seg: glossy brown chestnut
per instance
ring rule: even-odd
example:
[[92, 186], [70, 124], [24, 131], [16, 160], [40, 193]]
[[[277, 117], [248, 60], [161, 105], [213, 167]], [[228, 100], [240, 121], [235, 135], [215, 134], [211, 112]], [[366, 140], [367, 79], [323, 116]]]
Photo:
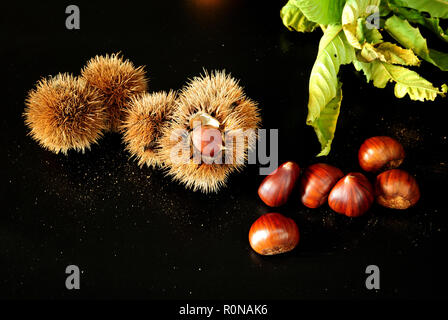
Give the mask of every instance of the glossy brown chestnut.
[[300, 188], [301, 200], [304, 205], [310, 208], [317, 208], [327, 201], [328, 195], [331, 190], [338, 180], [339, 181], [344, 175], [340, 169], [330, 165], [322, 163], [318, 163], [310, 166], [305, 170], [301, 178]]
[[374, 191], [372, 185], [364, 175], [360, 173], [349, 173], [335, 184], [329, 195], [328, 200], [329, 206], [335, 211], [339, 213], [344, 214], [350, 217], [356, 217], [362, 215], [369, 209], [373, 202], [374, 198]]
[[274, 255], [290, 251], [296, 247], [299, 241], [299, 230], [296, 224], [293, 220], [278, 213], [269, 213], [263, 215], [254, 222], [251, 227], [249, 233], [249, 241], [253, 250], [262, 255]]
[[221, 151], [222, 147], [222, 136], [220, 130], [216, 128], [208, 126], [198, 126], [193, 130], [192, 135], [192, 141], [195, 148], [201, 152], [201, 154], [209, 157], [213, 157], [217, 155]]
[[359, 163], [362, 169], [369, 172], [375, 172], [384, 169], [384, 170], [396, 168], [402, 163], [405, 157], [405, 152], [403, 146], [396, 140], [390, 137], [384, 136], [375, 136], [377, 137], [372, 137], [364, 141], [359, 150], [358, 157]]
[[418, 185], [414, 177], [405, 171], [398, 169], [393, 169], [384, 172], [377, 176], [375, 186], [375, 194], [377, 203], [385, 207], [396, 209], [406, 209], [416, 204], [420, 197], [420, 193]]
[[269, 206], [273, 207], [277, 207], [282, 205], [286, 203], [289, 197], [293, 190], [299, 176], [300, 172], [300, 168], [298, 164], [292, 161], [288, 161], [279, 166], [276, 170], [265, 178], [262, 182], [258, 190], [258, 193], [262, 201]]

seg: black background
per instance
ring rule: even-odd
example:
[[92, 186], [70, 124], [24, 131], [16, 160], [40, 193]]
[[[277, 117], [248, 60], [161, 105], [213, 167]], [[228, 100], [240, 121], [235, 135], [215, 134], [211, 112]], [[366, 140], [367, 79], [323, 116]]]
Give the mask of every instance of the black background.
[[[344, 97], [335, 140], [329, 157], [315, 158], [320, 146], [311, 127], [305, 125], [309, 75], [315, 58], [321, 32], [302, 34], [287, 31], [278, 15], [282, 2], [197, 0], [164, 3], [158, 1], [110, 3], [78, 3], [81, 11], [81, 30], [65, 29], [65, 7], [72, 3], [46, 4], [9, 4], [3, 8], [1, 30], [2, 38], [1, 57], [4, 80], [1, 99], [2, 207], [0, 218], [0, 298], [132, 298], [155, 299], [288, 299], [353, 298], [446, 298], [444, 266], [446, 232], [447, 130], [443, 112], [447, 105], [446, 99], [423, 103], [394, 98], [392, 84], [383, 90], [375, 88], [350, 66], [343, 67], [341, 73]], [[214, 196], [188, 191], [158, 171], [138, 167], [124, 150], [119, 134], [108, 134], [86, 154], [56, 155], [42, 149], [28, 135], [22, 116], [26, 94], [41, 77], [67, 71], [77, 75], [85, 62], [94, 55], [119, 51], [137, 65], [145, 65], [150, 79], [150, 91], [178, 89], [190, 78], [200, 74], [203, 69], [225, 69], [242, 82], [248, 96], [260, 103], [264, 128], [278, 128], [280, 135], [279, 161], [295, 160], [303, 167], [321, 160], [337, 166], [345, 172], [360, 171], [356, 153], [363, 140], [374, 135], [391, 135], [402, 142], [408, 155], [403, 167], [418, 178], [423, 196], [415, 208], [402, 212], [383, 209], [376, 205], [364, 216], [353, 220], [335, 213], [326, 206], [316, 210], [306, 209], [295, 195], [286, 207], [273, 210], [265, 206], [256, 195], [261, 178], [258, 165], [250, 165], [243, 173], [232, 175], [228, 187]], [[264, 257], [252, 252], [247, 239], [249, 227], [258, 216], [271, 211], [278, 211], [293, 218], [301, 230], [301, 242], [294, 251], [280, 256]], [[71, 263], [82, 269], [81, 291], [65, 289], [65, 267]], [[365, 287], [365, 267], [370, 264], [379, 265], [381, 272], [381, 290], [368, 291]], [[418, 72], [440, 85], [447, 75], [424, 63]], [[432, 36], [430, 45], [444, 47]]]

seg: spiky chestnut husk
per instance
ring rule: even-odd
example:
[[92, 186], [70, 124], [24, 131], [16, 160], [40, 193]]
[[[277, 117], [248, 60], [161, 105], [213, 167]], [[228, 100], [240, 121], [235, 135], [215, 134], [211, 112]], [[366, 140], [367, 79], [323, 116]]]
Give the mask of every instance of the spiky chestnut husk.
[[88, 85], [85, 80], [65, 73], [42, 79], [38, 82], [35, 89], [30, 90], [25, 102], [26, 106], [24, 112], [25, 124], [29, 127], [31, 137], [45, 148], [55, 153], [61, 152], [65, 154], [71, 149], [83, 152], [87, 149], [101, 137], [103, 130], [107, 128], [105, 108], [102, 102], [102, 97], [98, 90]]
[[162, 161], [159, 154], [160, 147], [159, 141], [164, 129], [168, 127], [175, 108], [176, 95], [174, 91], [169, 92], [145, 93], [132, 98], [125, 115], [121, 130], [123, 133], [123, 140], [126, 145], [126, 149], [137, 159], [140, 166], [146, 165], [150, 167], [162, 166]]
[[103, 101], [108, 110], [108, 125], [110, 131], [119, 131], [124, 115], [124, 113], [134, 95], [144, 93], [147, 89], [147, 81], [143, 65], [137, 68], [129, 60], [125, 60], [118, 54], [104, 55], [106, 56], [96, 56], [88, 61], [86, 65], [81, 72], [82, 77], [92, 86], [100, 90], [104, 97]]
[[[206, 72], [201, 76], [193, 78], [180, 92], [177, 101], [177, 107], [170, 126], [164, 130], [164, 134], [160, 142], [161, 148], [160, 154], [164, 162], [167, 174], [194, 191], [211, 192], [216, 192], [225, 185], [229, 173], [243, 169], [249, 150], [255, 147], [257, 132], [261, 121], [256, 103], [245, 96], [243, 89], [236, 80], [224, 72], [215, 71], [210, 74]], [[213, 163], [211, 159], [206, 159], [200, 163], [194, 157], [195, 148], [192, 144], [192, 119], [199, 119], [204, 120], [206, 124], [219, 129], [222, 135], [223, 150], [216, 155], [222, 159], [222, 164]], [[184, 151], [180, 162], [172, 157], [179, 149]], [[234, 142], [230, 144], [233, 136]]]

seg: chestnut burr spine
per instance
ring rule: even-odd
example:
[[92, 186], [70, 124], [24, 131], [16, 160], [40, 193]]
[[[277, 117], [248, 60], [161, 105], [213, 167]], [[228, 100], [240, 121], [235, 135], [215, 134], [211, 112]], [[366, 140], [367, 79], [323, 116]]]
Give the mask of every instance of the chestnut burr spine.
[[109, 130], [114, 131], [119, 131], [125, 112], [133, 96], [144, 93], [147, 89], [147, 82], [146, 73], [143, 66], [135, 67], [132, 62], [122, 57], [120, 53], [110, 54], [112, 55], [96, 56], [89, 60], [81, 72], [81, 77], [85, 79], [89, 85], [98, 89], [103, 96], [103, 104], [107, 107], [108, 113], [108, 122]]
[[249, 242], [254, 251], [263, 255], [273, 255], [287, 252], [292, 250], [297, 246], [300, 237], [297, 225], [293, 220], [278, 213], [268, 213], [257, 219], [252, 225], [249, 232]]
[[140, 95], [132, 97], [129, 107], [126, 111], [122, 125], [120, 129], [123, 133], [123, 141], [126, 145], [126, 148], [133, 157], [137, 159], [140, 166], [146, 165], [150, 167], [157, 167], [164, 166], [159, 154], [160, 148], [159, 142], [164, 129], [168, 127], [175, 108], [176, 93], [173, 90], [168, 92], [157, 92], [150, 94], [146, 92]]
[[258, 192], [259, 196], [263, 202], [269, 206], [273, 207], [277, 207], [282, 205], [286, 203], [293, 190], [295, 186], [300, 173], [300, 168], [298, 164], [292, 161], [288, 161], [279, 166], [276, 170], [265, 178], [260, 185]]
[[74, 150], [83, 152], [100, 138], [106, 126], [106, 112], [102, 102], [102, 97], [98, 90], [87, 85], [85, 79], [75, 77], [70, 74], [65, 73], [40, 80], [34, 89], [29, 92], [25, 102], [26, 106], [24, 111], [25, 123], [30, 129], [30, 136], [43, 147], [55, 153], [67, 154], [68, 150]]

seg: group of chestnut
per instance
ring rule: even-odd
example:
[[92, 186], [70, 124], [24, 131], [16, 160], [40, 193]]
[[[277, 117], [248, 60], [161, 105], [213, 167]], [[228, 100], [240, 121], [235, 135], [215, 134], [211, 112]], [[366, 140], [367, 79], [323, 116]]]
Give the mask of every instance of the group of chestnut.
[[[377, 203], [385, 207], [395, 209], [406, 209], [416, 204], [420, 197], [419, 187], [414, 177], [405, 171], [398, 168], [405, 158], [405, 152], [403, 146], [395, 139], [385, 136], [377, 136], [366, 139], [359, 149], [358, 158], [360, 166], [364, 171], [376, 173], [381, 172], [377, 176], [374, 186], [362, 173], [352, 172], [345, 175], [340, 169], [325, 163], [314, 164], [305, 169], [300, 177], [301, 171], [299, 165], [292, 161], [285, 162], [263, 180], [258, 190], [258, 194], [263, 202], [270, 207], [279, 207], [286, 203], [297, 184], [300, 189], [300, 195], [302, 203], [309, 208], [317, 208], [328, 202], [330, 208], [336, 212], [351, 217], [358, 217], [365, 213], [371, 206], [376, 198]], [[249, 231], [249, 241], [252, 248], [258, 253], [264, 255], [271, 255], [287, 252], [295, 248], [299, 241], [299, 230], [294, 220], [277, 213], [269, 213], [263, 215], [254, 222]]]

